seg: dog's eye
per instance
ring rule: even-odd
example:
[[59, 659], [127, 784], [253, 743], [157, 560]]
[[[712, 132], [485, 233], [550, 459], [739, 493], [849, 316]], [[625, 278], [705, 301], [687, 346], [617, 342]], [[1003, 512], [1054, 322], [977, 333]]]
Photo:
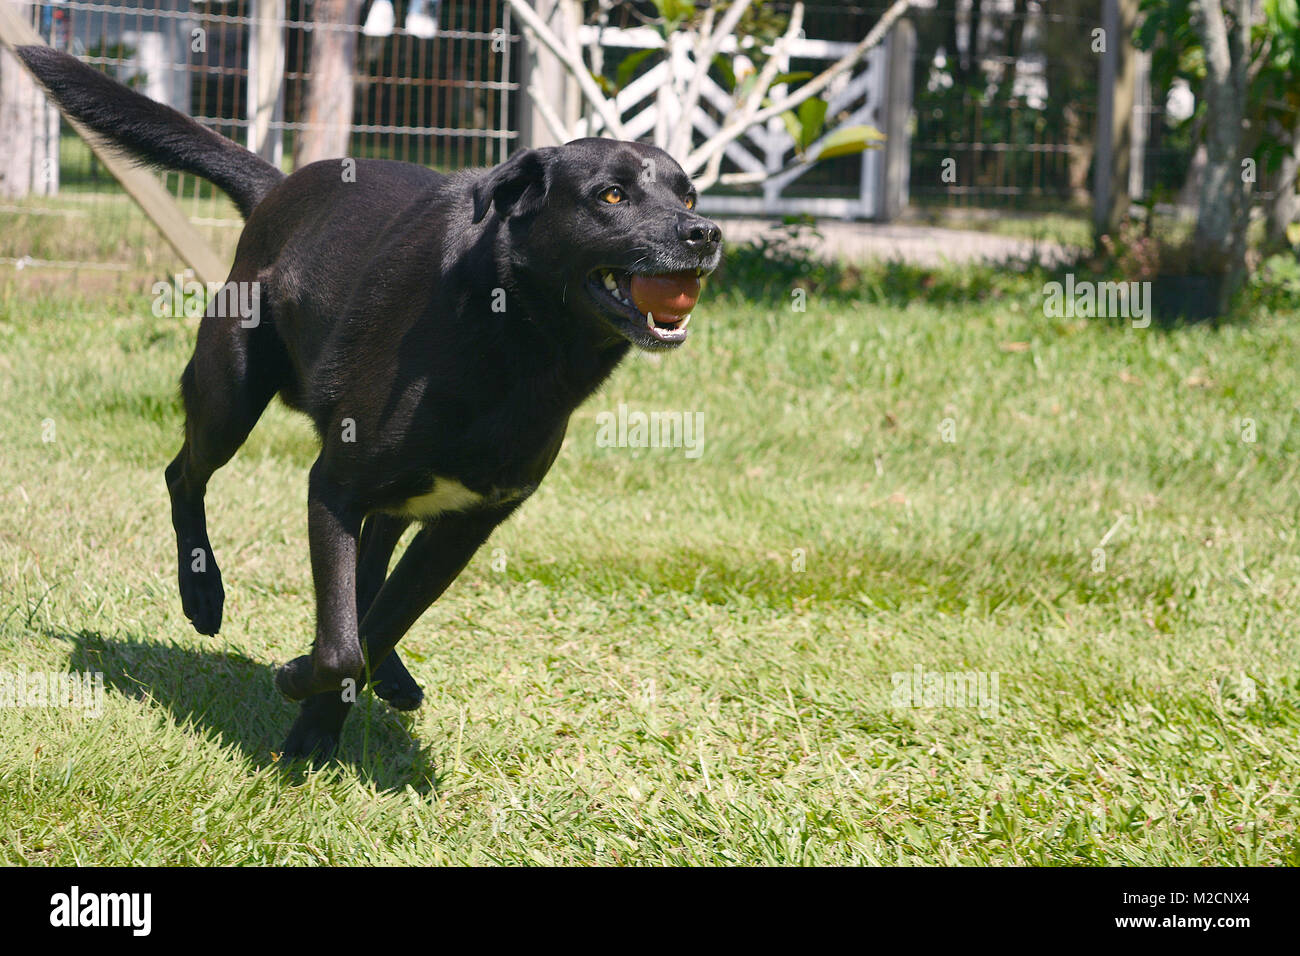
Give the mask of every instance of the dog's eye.
[[626, 196], [619, 187], [615, 186], [609, 188], [602, 193], [600, 198], [605, 202], [611, 204], [617, 204], [626, 200]]
[[686, 197], [684, 201], [685, 205], [688, 210], [693, 210], [696, 205], [696, 197], [692, 195]]

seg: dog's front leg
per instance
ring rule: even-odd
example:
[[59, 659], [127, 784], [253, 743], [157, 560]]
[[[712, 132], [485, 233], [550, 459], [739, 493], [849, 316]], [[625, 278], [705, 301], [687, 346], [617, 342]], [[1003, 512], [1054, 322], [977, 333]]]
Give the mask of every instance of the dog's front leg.
[[[361, 531], [357, 574], [357, 617], [362, 622], [385, 580], [392, 553], [405, 530], [410, 524], [412, 519], [384, 514], [371, 514], [366, 520]], [[376, 694], [397, 710], [408, 711], [418, 708], [423, 700], [423, 693], [419, 685], [407, 670], [396, 653], [391, 653], [370, 672], [371, 685]]]
[[344, 489], [329, 480], [319, 460], [311, 472], [308, 501], [310, 553], [316, 602], [316, 637], [311, 654], [299, 657], [280, 668], [275, 675], [275, 685], [290, 700], [302, 700], [316, 694], [340, 690], [346, 680], [361, 681], [364, 662], [358, 636], [356, 578], [358, 538], [364, 515]]
[[438, 599], [456, 578], [499, 523], [517, 506], [511, 505], [501, 509], [445, 515], [423, 528], [413, 539], [376, 596], [360, 627], [368, 663], [373, 673], [382, 669], [396, 644], [431, 604]]
[[[446, 590], [511, 508], [488, 512], [445, 515], [418, 532], [373, 600], [361, 626], [373, 680], [379, 680], [397, 642], [433, 602]], [[281, 749], [289, 758], [312, 756], [319, 762], [332, 757], [355, 696], [333, 690], [311, 696], [303, 701], [300, 713]], [[311, 661], [304, 656], [292, 664]]]
[[353, 705], [343, 691], [330, 691], [312, 696], [302, 702], [300, 712], [280, 749], [282, 756], [287, 759], [310, 758], [319, 765], [333, 758], [340, 738], [343, 725]]

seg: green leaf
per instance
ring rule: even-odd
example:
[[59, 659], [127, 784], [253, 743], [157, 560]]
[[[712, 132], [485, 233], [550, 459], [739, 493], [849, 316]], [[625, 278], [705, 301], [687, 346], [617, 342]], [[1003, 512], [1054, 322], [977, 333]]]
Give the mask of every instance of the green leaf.
[[773, 79], [771, 86], [774, 87], [784, 84], [799, 82], [812, 78], [814, 74], [810, 71], [797, 71], [797, 72], [778, 73]]
[[827, 136], [814, 160], [819, 161], [862, 152], [868, 149], [879, 148], [879, 143], [885, 140], [886, 136], [873, 126], [857, 125], [839, 128]]
[[813, 97], [800, 104], [798, 108], [798, 116], [802, 135], [799, 141], [801, 150], [807, 150], [818, 138], [824, 125], [825, 116], [829, 105], [827, 101], [819, 98]]
[[1265, 4], [1265, 20], [1271, 29], [1289, 32], [1295, 31], [1300, 24], [1300, 4], [1295, 0], [1268, 0]]
[[812, 98], [800, 104], [797, 113], [789, 109], [781, 114], [782, 121], [794, 142], [796, 152], [802, 155], [816, 141], [823, 127], [828, 105], [826, 101], [816, 98]]
[[622, 90], [631, 80], [639, 67], [650, 57], [663, 51], [656, 48], [650, 48], [633, 52], [624, 59], [617, 69], [616, 74], [615, 85], [618, 90]]
[[802, 138], [802, 127], [799, 119], [793, 111], [788, 110], [781, 113], [781, 118], [792, 140], [794, 141], [796, 150], [801, 153], [803, 148], [801, 144]]
[[713, 65], [719, 72], [722, 76], [724, 86], [727, 91], [734, 93], [736, 86], [736, 77], [730, 61], [727, 57], [720, 54], [714, 57]]
[[676, 29], [680, 21], [692, 16], [696, 13], [695, 0], [653, 0], [661, 19], [665, 22], [661, 26], [661, 32], [667, 28], [669, 33]]

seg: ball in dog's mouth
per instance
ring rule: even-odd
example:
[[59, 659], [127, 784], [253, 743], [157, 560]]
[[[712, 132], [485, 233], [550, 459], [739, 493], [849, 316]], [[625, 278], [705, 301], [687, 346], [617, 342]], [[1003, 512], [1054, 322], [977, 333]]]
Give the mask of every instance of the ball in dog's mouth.
[[685, 339], [692, 311], [699, 299], [701, 270], [693, 270], [656, 274], [634, 274], [622, 270], [606, 269], [598, 272], [598, 279], [612, 296], [644, 317], [647, 332], [657, 340], [665, 343], [676, 344]]
[[699, 275], [692, 271], [653, 275], [635, 274], [631, 276], [629, 287], [632, 303], [644, 314], [653, 314], [663, 324], [673, 326], [688, 317], [699, 299], [700, 285]]

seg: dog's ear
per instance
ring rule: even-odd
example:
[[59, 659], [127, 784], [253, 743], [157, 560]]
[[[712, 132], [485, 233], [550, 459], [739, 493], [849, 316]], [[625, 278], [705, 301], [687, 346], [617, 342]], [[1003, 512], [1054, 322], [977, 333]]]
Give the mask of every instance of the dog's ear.
[[489, 208], [495, 207], [497, 214], [503, 219], [535, 213], [543, 207], [549, 186], [550, 170], [555, 147], [522, 150], [505, 162], [490, 170], [480, 178], [473, 191], [473, 222], [478, 223], [486, 216]]

